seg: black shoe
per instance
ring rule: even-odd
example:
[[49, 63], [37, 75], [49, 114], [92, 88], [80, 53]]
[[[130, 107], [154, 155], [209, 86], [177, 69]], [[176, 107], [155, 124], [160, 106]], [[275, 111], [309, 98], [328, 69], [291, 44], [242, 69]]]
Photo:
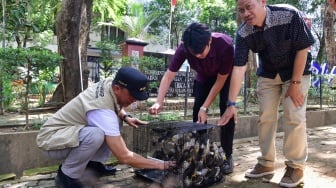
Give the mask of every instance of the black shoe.
[[58, 170], [57, 175], [55, 178], [55, 183], [57, 188], [82, 188], [84, 187], [80, 182], [78, 179], [75, 179], [71, 178], [63, 173], [60, 166]]
[[102, 164], [104, 163], [93, 161], [89, 161], [87, 165], [87, 168], [94, 170], [99, 176], [102, 176], [115, 175], [115, 174], [117, 170], [115, 167], [107, 165]]
[[227, 157], [226, 156], [226, 160], [224, 160], [224, 174], [231, 174], [233, 172], [234, 164], [233, 160], [231, 155]]

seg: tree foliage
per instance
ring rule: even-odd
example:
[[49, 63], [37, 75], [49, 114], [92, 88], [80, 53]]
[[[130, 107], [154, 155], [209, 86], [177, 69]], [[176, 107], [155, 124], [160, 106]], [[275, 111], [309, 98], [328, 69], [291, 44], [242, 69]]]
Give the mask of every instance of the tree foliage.
[[191, 3], [189, 0], [185, 1], [178, 1], [177, 5], [172, 12], [170, 1], [162, 0], [155, 0], [157, 1], [152, 1], [145, 5], [145, 14], [154, 14], [158, 16], [149, 27], [148, 32], [154, 36], [152, 42], [158, 44], [164, 45], [168, 48], [175, 48], [179, 43], [182, 33], [186, 26], [192, 22], [197, 20], [198, 11], [196, 7], [197, 7], [195, 3]]
[[[79, 58], [76, 50], [81, 44], [81, 49], [86, 48], [88, 39], [87, 36], [91, 21], [91, 14], [92, 12], [93, 24], [100, 22], [111, 23], [126, 32], [129, 37], [133, 37], [145, 39], [152, 44], [160, 44], [172, 49], [176, 48], [180, 41], [182, 33], [187, 26], [193, 22], [202, 22], [208, 24], [213, 31], [226, 33], [234, 37], [234, 33], [237, 27], [236, 20], [236, 0], [178, 0], [176, 7], [171, 9], [170, 0], [156, 0], [148, 1], [143, 6], [126, 0], [85, 0], [89, 12], [85, 12], [85, 15], [78, 15], [82, 9], [71, 10], [72, 6], [61, 6], [66, 0], [52, 0], [48, 1], [30, 0], [6, 0], [6, 7], [1, 6], [1, 10], [5, 10], [6, 29], [5, 35], [1, 35], [1, 39], [6, 39], [8, 47], [14, 41], [16, 45], [20, 48], [26, 47], [28, 41], [37, 46], [45, 46], [50, 40], [52, 35], [56, 33], [56, 15], [60, 12], [61, 8], [70, 10], [68, 15], [59, 20], [60, 27], [65, 26], [65, 21], [69, 21], [67, 27], [64, 27], [64, 32], [69, 30], [70, 27], [77, 26], [70, 32], [57, 37], [64, 37], [59, 42], [59, 46], [60, 52], [65, 53], [68, 60], [72, 60], [61, 65], [61, 70], [66, 70], [78, 65]], [[313, 22], [312, 30], [317, 39], [316, 45], [314, 45], [313, 49], [315, 56], [320, 62], [328, 58], [329, 62], [336, 64], [335, 57], [335, 37], [330, 35], [331, 31], [335, 32], [332, 27], [335, 22], [335, 14], [331, 15], [327, 8], [325, 0], [269, 0], [267, 4], [286, 3], [293, 5], [311, 17]], [[70, 85], [65, 89], [70, 93], [67, 99], [70, 99], [78, 93], [78, 88]], [[63, 82], [68, 82], [79, 83], [79, 75], [76, 79], [68, 78], [63, 78]], [[73, 40], [74, 44], [67, 43], [67, 47], [63, 46], [62, 41], [68, 41]], [[86, 54], [81, 54], [84, 69]], [[85, 22], [80, 28], [78, 24], [80, 20]], [[84, 2], [78, 0], [73, 5], [77, 5]], [[75, 18], [75, 15], [77, 20], [73, 22], [67, 18]], [[73, 71], [69, 72], [72, 74], [78, 74]], [[93, 2], [93, 8], [90, 7]]]
[[[14, 38], [16, 43], [17, 47], [26, 47], [28, 41], [35, 39], [36, 44], [45, 45], [50, 42], [51, 36], [53, 36], [55, 17], [55, 13], [58, 7], [58, 1], [55, 0], [43, 2], [36, 0], [8, 0], [5, 7], [1, 6], [1, 11], [5, 10], [5, 36], [0, 37], [4, 40], [6, 38], [8, 45]], [[2, 14], [0, 19], [4, 20], [3, 19]]]
[[129, 38], [134, 38], [143, 39], [141, 40], [149, 39], [148, 29], [150, 25], [157, 17], [157, 13], [155, 12], [154, 12], [150, 14], [145, 14], [143, 5], [138, 3], [135, 3], [130, 5], [125, 15], [122, 15], [116, 16], [112, 22], [112, 25], [120, 29], [126, 33]]
[[122, 15], [125, 15], [127, 6], [127, 0], [97, 0], [93, 1], [93, 12], [94, 16], [92, 21], [94, 21], [91, 23], [103, 22], [115, 20], [118, 17]]
[[212, 30], [213, 31], [220, 32], [228, 34], [232, 37], [234, 36], [235, 31], [237, 27], [236, 21], [235, 0], [226, 0], [228, 1], [214, 0], [210, 1], [206, 0], [201, 0], [200, 3], [201, 10], [200, 14], [197, 18], [202, 22], [208, 24]]
[[[57, 53], [53, 53], [49, 50], [43, 48], [37, 47], [32, 47], [28, 48], [0, 48], [0, 60], [2, 67], [3, 73], [6, 73], [8, 75], [19, 75], [17, 67], [23, 67], [25, 71], [23, 80], [25, 85], [24, 104], [23, 109], [26, 115], [26, 129], [28, 125], [28, 97], [30, 85], [33, 79], [33, 76], [37, 77], [41, 72], [45, 72], [41, 75], [49, 75], [45, 73], [52, 73], [53, 73], [55, 68], [59, 65], [61, 58]], [[52, 79], [52, 77], [45, 76], [40, 78], [47, 80], [45, 81], [51, 81], [47, 79]]]
[[117, 68], [116, 67], [119, 63], [119, 61], [115, 58], [115, 54], [113, 54], [117, 51], [120, 51], [120, 49], [118, 45], [115, 42], [107, 40], [102, 40], [102, 41], [96, 43], [97, 46], [101, 51], [99, 63], [99, 75], [101, 75], [101, 78], [104, 79], [111, 76], [113, 73], [113, 68]]

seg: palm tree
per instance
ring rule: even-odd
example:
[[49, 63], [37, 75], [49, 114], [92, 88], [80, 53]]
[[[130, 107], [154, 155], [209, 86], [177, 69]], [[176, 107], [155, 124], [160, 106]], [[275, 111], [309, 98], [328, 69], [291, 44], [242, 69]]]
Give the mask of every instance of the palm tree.
[[128, 15], [121, 15], [116, 17], [111, 23], [106, 23], [102, 22], [99, 24], [104, 25], [108, 25], [110, 24], [115, 27], [118, 28], [126, 33], [129, 38], [135, 38], [139, 39], [144, 40], [149, 38], [148, 32], [147, 32], [150, 25], [157, 17], [157, 14], [154, 13], [150, 15], [146, 16], [144, 13], [144, 9], [142, 4], [135, 3], [130, 6], [129, 13]]
[[112, 20], [118, 17], [119, 15], [124, 14], [126, 7], [126, 0], [97, 0], [93, 2], [93, 12], [94, 14], [98, 14], [97, 18], [101, 21], [103, 22], [107, 20]]

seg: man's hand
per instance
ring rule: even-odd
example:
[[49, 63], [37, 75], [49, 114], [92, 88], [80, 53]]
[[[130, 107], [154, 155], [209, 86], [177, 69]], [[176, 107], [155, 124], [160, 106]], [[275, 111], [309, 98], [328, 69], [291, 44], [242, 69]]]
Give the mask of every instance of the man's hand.
[[284, 96], [286, 97], [290, 97], [293, 102], [293, 104], [297, 107], [295, 108], [299, 108], [304, 104], [305, 98], [305, 97], [301, 91], [300, 88], [300, 84], [291, 84], [287, 91], [286, 95]]
[[174, 161], [164, 161], [163, 165], [163, 169], [161, 166], [160, 170], [167, 170], [171, 169], [176, 166], [176, 162]]
[[137, 118], [127, 116], [124, 120], [126, 123], [127, 121], [127, 124], [135, 128], [138, 128], [139, 125], [147, 125], [148, 123], [147, 121], [143, 121]]
[[198, 113], [198, 119], [197, 123], [200, 123], [205, 124], [205, 123], [207, 120], [207, 115], [206, 111], [200, 109]]
[[154, 115], [156, 115], [160, 113], [162, 109], [162, 105], [157, 102], [153, 104], [148, 110], [149, 114]]
[[218, 126], [225, 126], [232, 117], [234, 118], [234, 121], [237, 125], [237, 110], [235, 106], [231, 106], [227, 107], [227, 108], [224, 113], [221, 117], [217, 123]]

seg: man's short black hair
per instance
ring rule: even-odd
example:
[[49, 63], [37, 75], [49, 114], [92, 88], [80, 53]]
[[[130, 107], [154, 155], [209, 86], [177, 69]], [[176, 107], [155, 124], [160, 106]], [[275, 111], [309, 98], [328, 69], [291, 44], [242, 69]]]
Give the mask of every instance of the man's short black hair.
[[182, 40], [185, 50], [194, 54], [198, 54], [203, 52], [206, 45], [208, 45], [209, 42], [211, 37], [211, 32], [209, 28], [206, 24], [198, 23], [192, 23], [186, 28], [182, 36]]

